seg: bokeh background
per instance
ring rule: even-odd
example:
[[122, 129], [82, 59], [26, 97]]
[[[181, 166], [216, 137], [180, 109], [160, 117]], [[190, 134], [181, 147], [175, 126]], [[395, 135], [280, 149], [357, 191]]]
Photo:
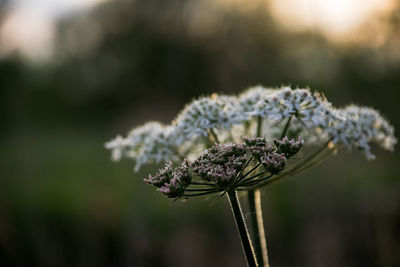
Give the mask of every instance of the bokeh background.
[[[184, 104], [198, 96], [214, 92], [237, 93], [251, 85], [307, 87], [323, 92], [337, 106], [353, 103], [372, 106], [379, 110], [399, 129], [400, 71], [400, 2], [391, 0], [95, 0], [1, 0], [0, 5], [0, 157], [0, 266], [244, 266], [245, 262], [227, 202], [197, 199], [184, 202], [171, 202], [141, 180], [157, 168], [151, 165], [134, 174], [132, 161], [113, 163], [103, 144], [115, 136], [149, 120], [171, 121]], [[367, 162], [360, 153], [341, 150], [338, 155], [288, 182], [263, 190], [263, 206], [271, 266], [400, 266], [400, 189], [399, 152], [389, 153], [373, 147], [378, 159]]]

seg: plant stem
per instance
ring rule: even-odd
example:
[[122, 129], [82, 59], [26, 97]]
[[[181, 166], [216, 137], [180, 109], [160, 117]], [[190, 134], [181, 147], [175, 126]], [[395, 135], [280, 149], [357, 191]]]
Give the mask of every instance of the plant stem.
[[264, 119], [260, 116], [258, 116], [257, 119], [257, 130], [256, 137], [261, 137], [262, 129], [263, 125], [263, 121], [261, 120]]
[[237, 184], [245, 178], [256, 169], [261, 165], [261, 163], [257, 163], [252, 169], [245, 174], [243, 175], [238, 179], [237, 178], [236, 184]]
[[210, 133], [214, 140], [214, 142], [219, 144], [220, 143], [218, 137], [215, 132], [213, 128], [210, 128]]
[[253, 179], [258, 177], [264, 174], [269, 173], [269, 171], [262, 171], [264, 172], [259, 172], [256, 174], [250, 177], [248, 177], [245, 179], [240, 181], [240, 183], [237, 183], [237, 186], [242, 186], [242, 184], [249, 182]]
[[253, 242], [255, 246], [255, 250], [257, 261], [259, 266], [263, 266], [268, 267], [269, 265], [268, 258], [266, 241], [263, 220], [262, 215], [261, 200], [260, 189], [250, 190], [248, 192], [249, 212], [251, 216], [251, 221], [253, 232]]
[[[268, 260], [266, 242], [263, 221], [261, 205], [261, 197], [259, 189], [254, 190], [252, 189], [247, 192], [248, 194], [249, 209], [251, 225], [252, 225], [252, 232], [253, 242], [255, 249], [257, 260], [259, 266], [268, 266]], [[257, 119], [257, 129], [256, 136], [259, 137], [262, 135], [262, 130], [263, 122], [260, 116]], [[254, 178], [258, 176], [259, 173], [254, 176]], [[249, 171], [245, 176], [250, 173]]]
[[241, 208], [239, 204], [239, 203], [236, 191], [229, 191], [228, 193], [228, 197], [236, 223], [239, 234], [241, 239], [242, 247], [244, 251], [246, 257], [247, 265], [250, 267], [257, 267], [257, 265], [255, 257], [253, 250], [248, 233], [244, 220]]
[[294, 116], [290, 116], [288, 119], [283, 131], [281, 135], [281, 138], [279, 139], [283, 139], [285, 136], [288, 130], [290, 124], [293, 117]]
[[282, 182], [287, 179], [292, 175], [309, 167], [309, 165], [307, 165], [325, 150], [325, 149], [329, 149], [330, 150], [328, 154], [325, 156], [329, 156], [332, 153], [333, 149], [329, 147], [330, 140], [328, 140], [322, 147], [315, 152], [300, 163], [287, 172], [281, 175], [277, 175], [277, 176], [270, 179], [268, 179], [264, 182], [259, 184], [259, 188], [260, 187], [277, 183]]

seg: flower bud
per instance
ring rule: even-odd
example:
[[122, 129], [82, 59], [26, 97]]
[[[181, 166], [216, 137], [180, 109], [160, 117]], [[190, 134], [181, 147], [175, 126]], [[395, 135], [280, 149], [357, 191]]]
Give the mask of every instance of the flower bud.
[[268, 154], [268, 155], [261, 157], [261, 162], [265, 169], [274, 174], [278, 173], [284, 169], [285, 169], [286, 165], [286, 159], [284, 154], [272, 153]]
[[304, 143], [304, 140], [299, 136], [297, 140], [291, 139], [289, 141], [288, 137], [285, 137], [281, 140], [275, 139], [274, 142], [277, 149], [277, 153], [281, 154], [282, 153], [288, 158], [298, 153]]

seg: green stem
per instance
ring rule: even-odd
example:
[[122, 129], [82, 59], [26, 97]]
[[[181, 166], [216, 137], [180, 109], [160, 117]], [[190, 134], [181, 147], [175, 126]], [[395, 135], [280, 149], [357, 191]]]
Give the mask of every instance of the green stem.
[[217, 142], [219, 144], [220, 143], [218, 137], [215, 132], [213, 128], [210, 128], [210, 133], [213, 138], [216, 144]]
[[237, 193], [234, 191], [229, 191], [228, 193], [228, 197], [236, 223], [239, 234], [241, 239], [242, 247], [244, 251], [246, 257], [247, 265], [250, 267], [257, 267], [257, 265], [255, 257], [253, 250], [248, 233], [244, 220], [241, 208], [238, 200]]
[[[274, 174], [270, 174], [270, 175], [250, 181], [246, 179], [246, 181], [244, 181], [241, 183], [240, 183], [239, 187], [241, 188], [248, 187], [250, 186], [259, 184], [260, 182], [264, 182], [265, 180], [270, 179], [273, 175]], [[255, 186], [254, 188], [256, 188]]]
[[255, 246], [255, 250], [257, 261], [260, 266], [269, 266], [267, 248], [262, 215], [261, 201], [261, 197], [260, 190], [256, 188], [256, 190], [248, 190], [249, 211], [251, 216], [251, 221], [253, 232], [253, 243]]
[[212, 183], [202, 182], [191, 181], [191, 184], [194, 185], [203, 185], [210, 186], [214, 186], [216, 185]]
[[185, 191], [190, 192], [204, 192], [215, 191], [215, 188], [186, 188]]
[[236, 183], [238, 183], [245, 178], [256, 169], [261, 165], [261, 163], [257, 163], [252, 169], [238, 179]]
[[257, 119], [257, 130], [256, 137], [260, 137], [262, 132], [263, 123], [262, 119], [264, 119], [260, 116], [258, 116]]
[[248, 182], [255, 178], [256, 178], [264, 174], [269, 173], [269, 171], [262, 171], [264, 172], [260, 172], [252, 176], [240, 181], [240, 183], [235, 184], [240, 187], [243, 184]]
[[235, 179], [235, 183], [237, 184], [238, 179], [240, 179], [243, 173], [249, 165], [253, 159], [253, 156], [251, 156], [245, 164], [244, 166], [237, 175]]
[[[252, 189], [248, 191], [248, 198], [250, 215], [250, 219], [252, 227], [253, 241], [255, 248], [256, 255], [259, 266], [268, 266], [268, 259], [267, 252], [265, 235], [262, 215], [261, 202], [261, 197], [259, 189], [254, 190]], [[256, 136], [259, 137], [262, 135], [263, 119], [260, 115], [257, 119], [257, 129]], [[254, 168], [243, 177], [244, 178], [256, 168]], [[261, 173], [259, 173], [251, 178], [255, 178]], [[260, 165], [256, 165], [257, 168]], [[245, 179], [248, 181], [249, 179]]]
[[192, 194], [184, 194], [181, 196], [185, 197], [189, 197], [202, 196], [218, 192], [221, 190], [213, 190], [215, 191], [210, 191], [198, 193]]
[[299, 164], [294, 167], [294, 168], [290, 170], [290, 172], [294, 172], [299, 169], [303, 167], [305, 165], [310, 162], [320, 154], [327, 148], [328, 148], [331, 141], [332, 140], [328, 140], [322, 147], [309, 156]]
[[289, 178], [293, 174], [297, 173], [307, 168], [313, 164], [309, 165], [307, 165], [318, 156], [326, 149], [328, 148], [330, 153], [329, 153], [325, 156], [329, 156], [332, 153], [333, 149], [328, 147], [331, 140], [328, 140], [323, 146], [308, 157], [300, 163], [298, 164], [293, 168], [287, 172], [281, 175], [277, 175], [277, 176], [267, 180], [264, 182], [259, 184], [258, 187], [262, 187], [262, 186], [274, 184], [278, 182], [282, 182]]
[[283, 139], [285, 136], [288, 130], [290, 124], [293, 117], [294, 116], [290, 116], [288, 119], [283, 131], [281, 135], [281, 138], [279, 139]]

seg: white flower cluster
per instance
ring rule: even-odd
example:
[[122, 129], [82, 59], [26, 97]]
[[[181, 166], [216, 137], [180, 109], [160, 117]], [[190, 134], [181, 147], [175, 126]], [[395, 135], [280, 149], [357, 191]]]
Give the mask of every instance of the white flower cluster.
[[261, 86], [257, 86], [249, 89], [237, 96], [219, 96], [215, 94], [195, 100], [186, 106], [169, 126], [164, 126], [157, 122], [151, 122], [134, 129], [123, 139], [120, 135], [106, 144], [106, 148], [112, 150], [112, 158], [117, 161], [122, 157], [133, 158], [136, 162], [135, 171], [142, 165], [148, 162], [166, 162], [170, 160], [177, 160], [182, 153], [185, 157], [193, 153], [197, 154], [201, 153], [202, 141], [199, 137], [206, 137], [210, 135], [210, 131], [214, 130], [219, 136], [220, 141], [226, 141], [240, 137], [254, 131], [255, 118], [262, 118], [265, 130], [263, 135], [276, 131], [282, 132], [287, 122], [291, 119], [290, 129], [296, 129], [297, 133], [306, 138], [306, 143], [330, 140], [335, 144], [343, 144], [349, 148], [355, 147], [361, 150], [370, 159], [374, 157], [370, 151], [369, 142], [379, 143], [384, 149], [392, 150], [397, 141], [394, 135], [394, 129], [378, 112], [370, 108], [360, 107], [352, 105], [341, 109], [334, 108], [321, 93], [312, 93], [307, 89], [292, 89], [288, 87], [277, 89], [268, 89]]
[[259, 87], [251, 88], [238, 97], [242, 107], [241, 109], [251, 116], [261, 116], [262, 118], [266, 118], [272, 121], [279, 121], [290, 117], [295, 116], [303, 122], [307, 128], [319, 126], [326, 126], [330, 120], [330, 114], [331, 104], [321, 95], [317, 93], [312, 94], [308, 89], [297, 89], [293, 90], [288, 87], [285, 87], [279, 90], [267, 89], [257, 86]]
[[232, 125], [242, 123], [247, 119], [246, 115], [238, 111], [239, 102], [237, 98], [232, 96], [219, 96], [214, 94], [210, 97], [203, 97], [197, 100], [195, 100], [184, 108], [174, 121], [173, 124], [175, 128], [175, 135], [182, 141], [197, 135], [204, 136], [209, 135], [209, 130], [214, 129], [219, 130], [224, 129], [229, 130]]
[[373, 142], [379, 145], [384, 149], [392, 151], [397, 142], [397, 140], [394, 135], [394, 128], [379, 113], [379, 112], [371, 108], [363, 107], [359, 107], [351, 104], [343, 109], [336, 109], [332, 111], [338, 119], [331, 122], [324, 130], [331, 137], [333, 142], [339, 144], [343, 144], [350, 148], [354, 147], [364, 152], [364, 153], [368, 159], [374, 159], [375, 157], [370, 151], [369, 143]]
[[172, 134], [175, 129], [171, 126], [164, 126], [157, 122], [150, 122], [139, 127], [135, 128], [128, 134], [126, 138], [119, 136], [105, 144], [105, 148], [112, 150], [112, 160], [117, 161], [124, 157], [130, 158], [136, 161], [135, 171], [138, 171], [143, 164], [153, 161], [157, 163], [162, 162], [166, 162], [170, 160], [177, 160], [179, 156], [177, 150], [177, 145], [176, 140]]

